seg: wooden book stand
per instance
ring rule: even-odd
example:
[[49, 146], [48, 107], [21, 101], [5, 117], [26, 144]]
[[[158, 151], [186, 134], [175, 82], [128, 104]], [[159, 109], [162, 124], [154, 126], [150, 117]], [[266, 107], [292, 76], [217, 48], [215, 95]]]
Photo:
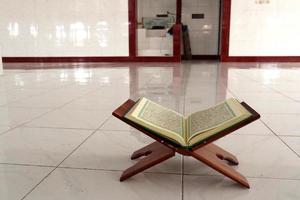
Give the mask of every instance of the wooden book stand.
[[174, 156], [176, 152], [185, 156], [191, 156], [224, 175], [235, 181], [245, 187], [250, 189], [250, 186], [246, 178], [241, 174], [231, 167], [228, 163], [232, 165], [238, 165], [239, 163], [235, 156], [214, 144], [212, 142], [238, 129], [247, 125], [260, 118], [260, 115], [253, 109], [244, 102], [242, 104], [253, 116], [209, 138], [202, 143], [190, 150], [185, 149], [170, 143], [163, 138], [159, 137], [148, 130], [124, 117], [127, 112], [134, 106], [136, 102], [129, 99], [122, 105], [113, 112], [113, 115], [131, 126], [147, 135], [155, 140], [155, 142], [141, 149], [134, 152], [131, 157], [132, 160], [145, 156], [131, 167], [124, 171], [119, 181], [123, 181], [137, 174], [162, 162]]

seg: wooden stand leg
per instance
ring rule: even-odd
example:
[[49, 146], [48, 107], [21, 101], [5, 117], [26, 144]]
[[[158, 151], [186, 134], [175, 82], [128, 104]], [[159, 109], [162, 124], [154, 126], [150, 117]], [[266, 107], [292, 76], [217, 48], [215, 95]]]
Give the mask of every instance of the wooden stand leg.
[[230, 164], [235, 165], [239, 165], [239, 162], [237, 158], [232, 154], [223, 149], [216, 145], [212, 143], [209, 146], [208, 150], [211, 151], [216, 154], [216, 156], [222, 160], [225, 160], [229, 162]]
[[161, 148], [161, 146], [164, 146], [158, 142], [153, 142], [155, 143], [152, 143], [136, 151], [132, 154], [131, 159], [134, 160], [143, 156], [147, 156], [153, 152], [153, 151], [157, 151], [158, 148]]
[[198, 160], [209, 166], [219, 172], [235, 181], [240, 184], [248, 188], [250, 188], [250, 186], [246, 178], [226, 163], [224, 160], [228, 161], [232, 164], [238, 165], [238, 161], [235, 156], [234, 156], [228, 152], [217, 146], [213, 144], [209, 144], [205, 146], [192, 152], [191, 153], [191, 157], [192, 156]]
[[158, 164], [174, 156], [175, 155], [175, 151], [163, 145], [158, 142], [155, 142], [151, 144], [133, 153], [133, 154], [130, 159], [136, 159], [145, 156], [144, 158], [143, 158], [134, 165], [123, 172], [122, 176], [120, 177], [120, 181], [123, 181], [141, 172]]

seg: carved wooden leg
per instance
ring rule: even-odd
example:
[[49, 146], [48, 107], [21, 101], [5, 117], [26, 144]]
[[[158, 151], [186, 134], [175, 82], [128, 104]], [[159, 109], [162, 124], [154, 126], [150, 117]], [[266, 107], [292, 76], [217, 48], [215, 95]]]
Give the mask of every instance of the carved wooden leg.
[[239, 163], [238, 159], [232, 154], [223, 149], [216, 145], [212, 143], [210, 145], [209, 143], [208, 150], [209, 150], [215, 153], [216, 153], [217, 157], [218, 157], [222, 160], [226, 160], [227, 161], [231, 164], [234, 165], [238, 165]]
[[155, 142], [151, 144], [133, 153], [133, 154], [130, 159], [136, 159], [140, 157], [145, 156], [145, 157], [140, 160], [134, 165], [123, 172], [122, 176], [120, 177], [120, 181], [123, 181], [135, 175], [164, 161], [174, 156], [175, 155], [175, 151], [163, 145], [158, 142]]
[[205, 146], [192, 152], [191, 151], [191, 156], [202, 162], [207, 165], [231, 179], [244, 186], [248, 188], [250, 188], [250, 186], [246, 178], [226, 163], [226, 162], [223, 161], [226, 160], [233, 164], [238, 164], [236, 157], [219, 147], [213, 144], [209, 144]]
[[154, 142], [134, 152], [131, 157], [132, 160], [139, 158], [143, 156], [147, 156], [148, 155], [154, 150], [158, 148], [161, 148], [159, 147], [163, 145], [158, 142]]

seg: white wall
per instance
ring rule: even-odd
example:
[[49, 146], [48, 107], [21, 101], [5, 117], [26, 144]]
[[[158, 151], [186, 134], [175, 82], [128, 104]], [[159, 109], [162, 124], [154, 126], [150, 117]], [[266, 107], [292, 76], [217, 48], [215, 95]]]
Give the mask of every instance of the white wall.
[[[218, 49], [219, 43], [219, 26], [220, 4], [220, 0], [183, 0], [182, 2], [183, 6], [182, 11], [182, 20], [183, 24], [188, 25], [189, 29], [189, 33], [191, 42], [192, 54], [195, 55], [218, 55], [219, 53]], [[201, 14], [205, 14], [204, 19], [192, 19], [192, 14]]]
[[300, 15], [299, 8], [300, 10], [300, 1], [294, 0], [263, 0], [264, 4], [258, 4], [259, 0], [232, 0], [231, 13], [230, 44], [230, 50], [229, 55], [232, 56], [300, 56], [300, 27], [299, 23]]
[[23, 56], [129, 56], [128, 31], [128, 0], [90, 0], [86, 1], [82, 0], [1, 0], [0, 7], [0, 45], [2, 48], [2, 54], [4, 57]]

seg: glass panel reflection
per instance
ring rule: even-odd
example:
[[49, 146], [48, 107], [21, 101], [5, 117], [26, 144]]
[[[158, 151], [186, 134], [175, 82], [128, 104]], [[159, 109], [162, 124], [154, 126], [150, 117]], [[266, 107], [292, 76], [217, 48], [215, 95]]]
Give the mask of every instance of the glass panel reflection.
[[167, 0], [169, 1], [161, 0], [154, 1], [148, 0], [138, 0], [138, 22], [137, 33], [138, 37], [137, 40], [138, 56], [173, 56], [173, 38], [172, 27], [175, 23], [176, 17], [176, 0]]

